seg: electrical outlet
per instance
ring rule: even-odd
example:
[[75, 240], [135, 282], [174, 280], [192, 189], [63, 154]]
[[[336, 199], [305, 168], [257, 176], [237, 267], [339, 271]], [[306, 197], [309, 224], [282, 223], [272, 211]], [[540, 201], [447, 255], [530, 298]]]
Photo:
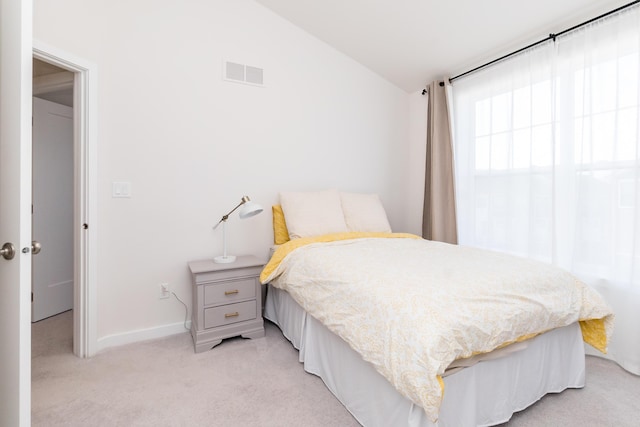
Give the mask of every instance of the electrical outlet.
[[170, 297], [170, 291], [169, 284], [167, 283], [161, 283], [159, 286], [159, 298], [161, 299], [165, 299]]

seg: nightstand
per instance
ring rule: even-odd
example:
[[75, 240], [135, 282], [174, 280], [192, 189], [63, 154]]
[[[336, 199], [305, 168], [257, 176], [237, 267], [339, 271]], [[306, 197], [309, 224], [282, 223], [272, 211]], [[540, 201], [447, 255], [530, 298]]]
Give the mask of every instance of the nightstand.
[[212, 260], [195, 261], [188, 264], [192, 276], [193, 296], [191, 332], [196, 353], [210, 349], [219, 344], [223, 339], [240, 335], [245, 338], [258, 338], [264, 336], [261, 299], [262, 295], [259, 275], [265, 263], [253, 256], [238, 256], [235, 262], [223, 264], [216, 263]]

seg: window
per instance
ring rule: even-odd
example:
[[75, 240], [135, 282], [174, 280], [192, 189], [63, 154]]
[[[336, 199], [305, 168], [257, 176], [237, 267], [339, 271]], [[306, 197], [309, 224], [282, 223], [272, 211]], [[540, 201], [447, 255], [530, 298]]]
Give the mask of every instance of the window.
[[521, 54], [516, 57], [457, 82], [453, 86], [454, 102], [456, 185], [459, 239], [461, 243], [508, 252], [557, 264], [585, 276], [601, 278], [640, 289], [640, 86], [640, 38], [637, 25], [626, 28], [618, 22], [606, 21], [597, 26]]

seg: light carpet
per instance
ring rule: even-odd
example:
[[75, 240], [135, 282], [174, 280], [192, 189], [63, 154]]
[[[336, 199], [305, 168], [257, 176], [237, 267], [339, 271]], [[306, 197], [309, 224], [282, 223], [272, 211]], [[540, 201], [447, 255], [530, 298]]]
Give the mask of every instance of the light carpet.
[[[298, 353], [273, 324], [265, 322], [266, 337], [253, 340], [232, 337], [210, 351], [195, 354], [189, 332], [161, 339], [132, 344], [106, 350], [89, 359], [78, 359], [72, 353], [72, 312], [67, 312], [34, 324], [32, 330], [32, 426], [338, 426], [359, 426], [357, 422], [327, 389], [321, 379], [305, 372], [298, 360]], [[546, 396], [533, 406], [515, 415], [507, 425], [511, 427], [552, 426], [640, 426], [640, 378], [626, 372], [610, 361], [594, 357], [587, 357], [587, 384], [585, 388]]]

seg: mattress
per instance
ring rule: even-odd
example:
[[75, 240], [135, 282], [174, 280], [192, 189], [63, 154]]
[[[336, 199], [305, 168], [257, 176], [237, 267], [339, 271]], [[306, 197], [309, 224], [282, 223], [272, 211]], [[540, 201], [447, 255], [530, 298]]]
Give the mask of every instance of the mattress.
[[461, 367], [443, 378], [445, 391], [438, 420], [432, 423], [422, 408], [399, 394], [391, 384], [345, 342], [302, 308], [286, 291], [269, 286], [265, 304], [264, 317], [279, 326], [284, 336], [299, 350], [299, 359], [306, 371], [322, 378], [328, 388], [363, 426], [421, 426], [425, 427], [468, 426], [488, 426], [507, 422], [513, 413], [526, 408], [548, 393], [560, 392], [568, 388], [582, 388], [585, 383], [585, 361], [583, 340], [580, 328], [576, 323], [544, 333], [502, 353], [490, 353], [488, 357], [469, 367]]

